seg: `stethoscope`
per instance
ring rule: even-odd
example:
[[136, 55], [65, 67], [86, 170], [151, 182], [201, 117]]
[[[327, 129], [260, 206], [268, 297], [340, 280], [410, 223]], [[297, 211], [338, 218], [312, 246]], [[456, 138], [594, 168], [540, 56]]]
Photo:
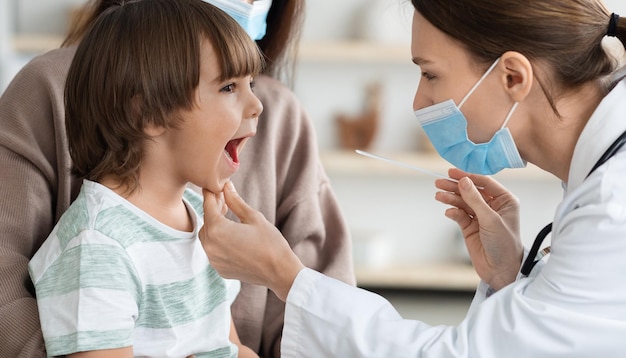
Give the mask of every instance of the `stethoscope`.
[[[528, 276], [535, 265], [546, 255], [551, 251], [549, 246], [543, 249], [539, 253], [539, 249], [544, 239], [552, 230], [552, 222], [543, 228], [538, 234], [535, 239], [527, 257], [522, 266], [521, 270], [521, 274]], [[587, 176], [591, 175], [596, 169], [602, 165], [618, 152], [621, 147], [626, 143], [626, 132], [624, 132], [613, 142], [596, 163]]]

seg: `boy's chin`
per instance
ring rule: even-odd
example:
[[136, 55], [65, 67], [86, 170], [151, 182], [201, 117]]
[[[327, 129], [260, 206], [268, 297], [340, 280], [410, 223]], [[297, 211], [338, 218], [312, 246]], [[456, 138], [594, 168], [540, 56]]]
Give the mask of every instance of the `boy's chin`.
[[230, 180], [230, 178], [223, 178], [213, 183], [207, 184], [207, 188], [206, 186], [205, 189], [215, 194], [218, 194], [222, 192], [225, 188], [225, 187]]

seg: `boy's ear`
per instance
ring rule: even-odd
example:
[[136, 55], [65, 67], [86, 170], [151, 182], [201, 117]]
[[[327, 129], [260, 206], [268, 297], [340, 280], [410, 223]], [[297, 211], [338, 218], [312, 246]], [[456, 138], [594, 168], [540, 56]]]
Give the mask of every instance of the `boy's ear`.
[[132, 97], [131, 102], [132, 109], [133, 115], [135, 120], [140, 121], [140, 120], [147, 124], [144, 125], [143, 131], [147, 136], [152, 138], [157, 137], [163, 134], [166, 129], [162, 126], [157, 126], [150, 120], [140, 118], [143, 116], [141, 108], [142, 108], [143, 97], [137, 94]]
[[522, 102], [530, 92], [533, 84], [533, 79], [534, 77], [532, 64], [527, 57], [516, 51], [507, 51], [502, 55], [498, 66], [501, 67], [503, 75], [501, 79], [505, 89], [514, 102]]
[[144, 127], [144, 133], [148, 136], [152, 138], [157, 137], [161, 135], [165, 132], [166, 128], [163, 126], [153, 124], [155, 123], [149, 122]]

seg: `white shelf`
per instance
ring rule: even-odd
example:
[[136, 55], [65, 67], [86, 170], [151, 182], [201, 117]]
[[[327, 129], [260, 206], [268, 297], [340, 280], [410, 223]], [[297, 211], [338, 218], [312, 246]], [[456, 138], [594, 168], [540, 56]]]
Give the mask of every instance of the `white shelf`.
[[[301, 44], [299, 50], [299, 60], [305, 62], [354, 63], [388, 63], [411, 64], [410, 46], [406, 45], [379, 44], [362, 41], [333, 41], [331, 42], [306, 42]], [[27, 53], [43, 53], [59, 47], [64, 39], [63, 35], [29, 34], [18, 34], [13, 37], [13, 45], [16, 52]]]
[[63, 36], [59, 35], [22, 34], [13, 37], [13, 47], [16, 53], [25, 53], [40, 54], [60, 47], [63, 40]]
[[411, 60], [410, 45], [379, 44], [362, 41], [336, 41], [334, 42], [305, 42], [300, 45], [299, 52], [299, 59], [301, 62], [346, 63], [352, 64], [363, 63], [370, 64], [374, 63], [395, 64], [412, 64]]
[[[319, 42], [301, 43], [299, 50], [299, 60], [305, 62], [352, 63], [388, 63], [411, 64], [410, 49], [407, 45], [378, 44], [361, 41], [338, 41], [336, 42]], [[21, 53], [43, 53], [59, 47], [64, 39], [63, 35], [29, 34], [20, 34], [13, 37], [13, 46], [16, 52]]]
[[377, 267], [368, 268], [366, 267], [356, 267], [355, 270], [357, 285], [361, 287], [390, 288], [411, 289], [442, 290], [474, 291], [480, 280], [478, 276], [471, 265], [457, 264], [424, 264], [413, 266], [399, 266]]
[[[380, 176], [426, 176], [425, 174], [378, 160], [359, 155], [354, 152], [345, 150], [329, 150], [320, 152], [321, 160], [327, 172], [332, 175], [357, 175]], [[373, 151], [373, 153], [414, 166], [422, 168], [444, 175], [446, 175], [448, 169], [452, 166], [436, 154], [412, 152], [387, 152]], [[522, 169], [512, 169], [504, 170], [493, 177], [497, 179], [551, 180], [556, 180], [555, 177], [531, 164]]]

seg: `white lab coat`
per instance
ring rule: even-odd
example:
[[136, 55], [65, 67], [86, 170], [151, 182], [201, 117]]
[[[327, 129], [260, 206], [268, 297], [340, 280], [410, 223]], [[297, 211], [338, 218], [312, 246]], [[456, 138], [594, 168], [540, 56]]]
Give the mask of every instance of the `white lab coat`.
[[481, 282], [466, 318], [457, 326], [430, 326], [422, 322], [402, 319], [389, 302], [377, 295], [339, 282], [309, 269], [301, 270], [287, 298], [282, 344], [282, 356], [290, 358], [315, 357], [438, 357], [502, 357], [626, 357], [626, 147], [585, 180], [588, 173], [605, 150], [626, 128], [626, 80], [623, 80], [607, 95], [588, 122], [577, 143], [563, 200], [558, 207], [553, 220], [552, 249], [548, 262], [537, 265], [529, 277], [524, 277], [486, 298], [486, 285]]

